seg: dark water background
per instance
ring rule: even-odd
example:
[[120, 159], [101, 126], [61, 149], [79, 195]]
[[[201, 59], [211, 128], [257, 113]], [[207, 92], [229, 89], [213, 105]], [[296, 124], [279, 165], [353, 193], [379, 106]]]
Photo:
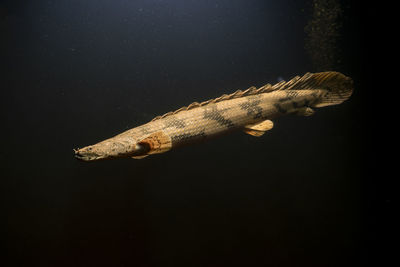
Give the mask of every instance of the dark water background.
[[240, 133], [140, 160], [125, 159], [87, 164], [74, 160], [72, 149], [92, 144], [150, 120], [156, 116], [196, 101], [202, 101], [241, 89], [275, 82], [311, 71], [324, 71], [313, 64], [305, 47], [305, 27], [312, 17], [312, 1], [192, 1], [137, 0], [65, 1], [4, 1], [0, 6], [1, 24], [2, 86], [1, 94], [2, 136], [1, 166], [5, 252], [2, 266], [336, 266], [365, 264], [375, 257], [369, 252], [377, 234], [371, 230], [376, 218], [369, 214], [375, 195], [372, 182], [366, 178], [365, 145], [369, 138], [363, 127], [364, 102], [369, 90], [365, 77], [361, 45], [362, 23], [358, 6], [348, 1], [341, 2], [342, 13], [334, 69], [354, 78], [355, 90], [351, 99], [341, 105], [320, 109], [311, 117], [288, 116], [275, 120], [275, 128], [259, 139]]

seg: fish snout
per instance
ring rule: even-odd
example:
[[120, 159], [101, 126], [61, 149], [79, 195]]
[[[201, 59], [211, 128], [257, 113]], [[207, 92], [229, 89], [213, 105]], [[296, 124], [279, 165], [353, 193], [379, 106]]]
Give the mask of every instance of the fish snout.
[[78, 160], [87, 161], [94, 161], [104, 159], [118, 158], [131, 157], [143, 156], [147, 154], [150, 150], [149, 146], [145, 144], [132, 143], [117, 141], [113, 141], [107, 140], [97, 144], [89, 146], [79, 149], [74, 149], [74, 155]]
[[95, 152], [91, 146], [90, 146], [79, 149], [73, 149], [75, 158], [79, 159], [77, 160], [88, 161], [92, 161], [97, 160], [102, 158], [99, 154]]

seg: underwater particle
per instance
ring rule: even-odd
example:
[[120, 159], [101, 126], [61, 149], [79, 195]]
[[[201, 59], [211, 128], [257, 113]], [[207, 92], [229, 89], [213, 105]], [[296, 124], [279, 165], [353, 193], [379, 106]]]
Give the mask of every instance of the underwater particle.
[[340, 19], [343, 12], [338, 0], [313, 0], [312, 5], [312, 15], [304, 29], [306, 34], [305, 43], [305, 49], [309, 55], [316, 72], [317, 71], [326, 70], [330, 70], [334, 68], [335, 63], [340, 62], [337, 58], [338, 51], [337, 46], [337, 41], [340, 35], [341, 24]]

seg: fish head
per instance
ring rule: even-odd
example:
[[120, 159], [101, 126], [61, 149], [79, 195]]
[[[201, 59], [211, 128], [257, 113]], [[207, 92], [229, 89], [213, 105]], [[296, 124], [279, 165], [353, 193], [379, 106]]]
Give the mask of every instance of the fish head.
[[148, 149], [145, 145], [139, 144], [135, 142], [124, 140], [117, 140], [113, 139], [103, 141], [99, 143], [78, 149], [74, 149], [75, 157], [80, 160], [89, 162], [90, 161], [94, 161], [108, 159], [130, 157], [135, 156], [139, 156], [147, 153]]

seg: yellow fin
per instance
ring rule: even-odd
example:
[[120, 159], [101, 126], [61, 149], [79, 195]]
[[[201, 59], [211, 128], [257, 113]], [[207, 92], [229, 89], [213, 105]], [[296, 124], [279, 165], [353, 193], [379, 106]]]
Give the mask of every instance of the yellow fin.
[[255, 124], [245, 126], [246, 129], [249, 129], [259, 131], [264, 131], [264, 132], [269, 130], [273, 128], [273, 122], [270, 120], [266, 120]]
[[258, 137], [262, 136], [265, 132], [266, 131], [257, 131], [248, 129], [244, 129], [243, 131], [248, 134], [253, 136]]
[[244, 131], [246, 133], [257, 137], [261, 136], [267, 131], [272, 129], [273, 127], [273, 122], [270, 120], [266, 120], [259, 123], [245, 126]]

